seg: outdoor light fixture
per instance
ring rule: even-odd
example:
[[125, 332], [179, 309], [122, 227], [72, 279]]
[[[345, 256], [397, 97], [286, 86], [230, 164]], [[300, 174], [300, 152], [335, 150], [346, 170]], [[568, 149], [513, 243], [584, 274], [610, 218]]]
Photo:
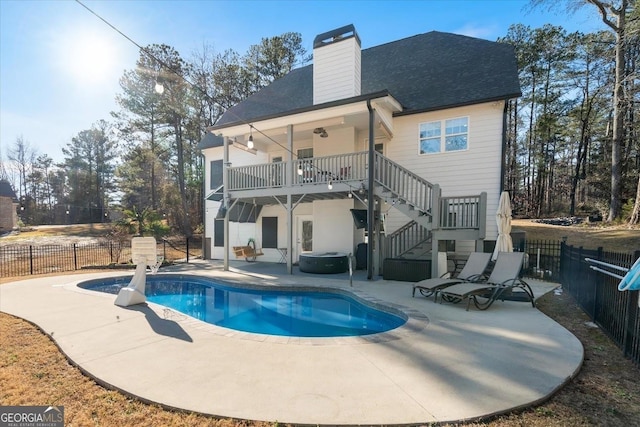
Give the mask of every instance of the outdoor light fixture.
[[328, 189], [331, 190], [332, 190], [333, 187], [331, 179], [328, 184]]
[[353, 198], [353, 193], [352, 195], [351, 190], [348, 195], [348, 198]]
[[253, 139], [252, 134], [252, 127], [250, 124], [250, 135], [247, 143], [247, 147], [250, 149], [253, 149], [254, 147]]
[[303, 173], [302, 165], [298, 165], [297, 173], [300, 177], [301, 175], [302, 177]]
[[163, 94], [164, 90], [164, 86], [160, 83], [156, 81], [154, 88], [155, 92], [159, 94]]
[[253, 141], [251, 137], [250, 138], [247, 142], [246, 144], [239, 142], [235, 137], [230, 141], [231, 145], [251, 154], [256, 155], [257, 151], [253, 148]]

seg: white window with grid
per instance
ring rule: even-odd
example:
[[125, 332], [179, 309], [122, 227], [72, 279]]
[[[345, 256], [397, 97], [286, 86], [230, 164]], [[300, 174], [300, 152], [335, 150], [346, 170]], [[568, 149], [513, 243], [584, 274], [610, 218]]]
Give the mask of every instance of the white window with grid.
[[468, 149], [468, 117], [446, 119], [448, 120], [427, 122], [419, 124], [419, 154], [430, 154], [446, 152], [461, 151]]

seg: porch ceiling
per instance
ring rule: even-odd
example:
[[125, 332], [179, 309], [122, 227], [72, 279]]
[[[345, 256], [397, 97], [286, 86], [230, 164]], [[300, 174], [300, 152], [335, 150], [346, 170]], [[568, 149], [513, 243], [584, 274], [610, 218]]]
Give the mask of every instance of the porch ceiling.
[[[251, 133], [256, 147], [275, 142], [286, 145], [288, 124], [293, 126], [293, 140], [312, 138], [314, 128], [322, 127], [329, 132], [333, 129], [346, 128], [353, 128], [359, 131], [367, 130], [369, 126], [369, 113], [365, 100], [349, 104], [342, 105], [285, 116], [256, 121], [251, 123], [253, 130], [249, 127], [249, 123], [212, 130], [217, 134], [230, 138], [237, 138], [245, 142]], [[384, 110], [388, 114], [401, 110], [399, 103], [389, 95], [373, 100], [374, 108], [378, 110]], [[382, 133], [377, 122], [375, 132]]]
[[[292, 194], [291, 198], [293, 204], [302, 203], [309, 203], [318, 200], [330, 200], [345, 199], [349, 198], [349, 191], [326, 191], [328, 192], [297, 194]], [[287, 201], [287, 195], [268, 195], [270, 196], [246, 197], [240, 197], [234, 200], [250, 204], [254, 204], [262, 206], [281, 205], [286, 205]]]

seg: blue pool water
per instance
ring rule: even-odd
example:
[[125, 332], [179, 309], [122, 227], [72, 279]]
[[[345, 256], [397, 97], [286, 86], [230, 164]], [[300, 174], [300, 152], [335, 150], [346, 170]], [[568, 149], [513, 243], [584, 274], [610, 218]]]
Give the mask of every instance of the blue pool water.
[[[285, 336], [315, 337], [356, 336], [373, 334], [392, 330], [404, 324], [406, 320], [399, 316], [370, 307], [342, 293], [325, 291], [250, 289], [238, 288], [214, 282], [207, 278], [179, 275], [153, 275], [146, 278], [146, 292], [147, 300], [173, 309], [208, 323], [236, 330], [254, 333]], [[85, 289], [117, 294], [122, 287], [128, 285], [130, 277], [100, 279], [84, 282], [78, 285]]]

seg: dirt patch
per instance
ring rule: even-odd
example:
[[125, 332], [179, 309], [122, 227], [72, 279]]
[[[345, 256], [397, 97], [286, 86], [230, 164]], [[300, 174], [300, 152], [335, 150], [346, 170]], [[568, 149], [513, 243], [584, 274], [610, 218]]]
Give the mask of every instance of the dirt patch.
[[512, 224], [512, 230], [525, 231], [527, 240], [542, 240], [561, 241], [566, 238], [566, 244], [578, 247], [582, 246], [586, 249], [596, 249], [601, 246], [608, 251], [629, 253], [640, 249], [640, 227], [625, 225], [605, 225], [601, 223], [597, 223], [563, 226], [537, 223], [533, 220], [514, 220]]
[[110, 224], [75, 224], [77, 225], [38, 226], [30, 227], [19, 232], [14, 232], [0, 237], [0, 246], [17, 245], [60, 245], [86, 243], [96, 243], [102, 238], [106, 237], [111, 227]]

